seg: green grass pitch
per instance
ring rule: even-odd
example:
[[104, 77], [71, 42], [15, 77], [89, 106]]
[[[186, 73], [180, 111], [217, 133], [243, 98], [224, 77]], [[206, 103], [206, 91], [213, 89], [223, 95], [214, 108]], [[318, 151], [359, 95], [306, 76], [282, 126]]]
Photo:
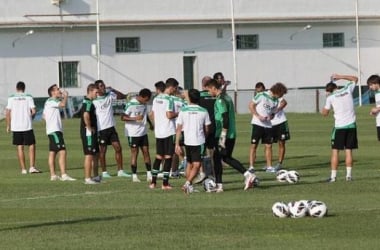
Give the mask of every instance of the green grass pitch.
[[[47, 164], [48, 144], [43, 122], [35, 122], [34, 126], [37, 142], [37, 165], [44, 173], [36, 175], [20, 175], [15, 147], [11, 145], [11, 135], [5, 133], [5, 122], [1, 120], [0, 147], [0, 242], [2, 249], [309, 249], [379, 249], [378, 237], [380, 216], [379, 182], [380, 178], [379, 152], [380, 146], [376, 138], [375, 121], [369, 114], [369, 106], [357, 107], [359, 149], [354, 152], [353, 182], [346, 182], [343, 153], [336, 183], [329, 184], [322, 182], [329, 177], [330, 135], [333, 124], [332, 116], [324, 118], [319, 114], [287, 114], [291, 131], [291, 139], [288, 143], [284, 167], [299, 171], [301, 178], [298, 184], [278, 183], [274, 174], [256, 172], [261, 180], [260, 188], [243, 192], [243, 177], [228, 166], [224, 170], [224, 193], [204, 193], [202, 186], [195, 187], [202, 191], [191, 195], [184, 195], [180, 188], [185, 179], [171, 180], [174, 191], [149, 190], [146, 182], [132, 183], [131, 179], [114, 177], [99, 185], [83, 185], [83, 157], [79, 134], [79, 119], [64, 120], [64, 135], [68, 151], [68, 173], [79, 180], [75, 182], [50, 182]], [[302, 199], [317, 199], [326, 202], [330, 214], [322, 220], [308, 217], [297, 219], [273, 217], [271, 210], [272, 204], [277, 201], [288, 201]], [[238, 137], [233, 155], [247, 167], [250, 135], [250, 115], [237, 115]], [[125, 169], [129, 171], [129, 149], [124, 136], [123, 125], [119, 117], [115, 117], [123, 147]], [[110, 173], [116, 175], [116, 170], [112, 148], [108, 149], [107, 159]], [[256, 169], [264, 166], [263, 145], [258, 150]], [[138, 169], [141, 180], [145, 179], [145, 170], [140, 157]], [[155, 153], [154, 138], [150, 132], [151, 156]], [[273, 145], [274, 164], [277, 156], [277, 145]]]

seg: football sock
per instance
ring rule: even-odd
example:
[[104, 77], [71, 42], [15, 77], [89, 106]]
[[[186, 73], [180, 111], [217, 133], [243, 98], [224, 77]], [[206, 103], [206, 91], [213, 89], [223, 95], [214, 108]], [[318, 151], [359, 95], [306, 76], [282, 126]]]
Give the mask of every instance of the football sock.
[[135, 165], [131, 165], [132, 173], [135, 174], [137, 173], [137, 166]]
[[346, 177], [351, 177], [352, 173], [352, 167], [347, 166], [346, 169]]
[[151, 164], [149, 163], [145, 163], [146, 169], [147, 171], [151, 171]]
[[337, 174], [337, 170], [331, 170], [331, 179], [336, 179]]

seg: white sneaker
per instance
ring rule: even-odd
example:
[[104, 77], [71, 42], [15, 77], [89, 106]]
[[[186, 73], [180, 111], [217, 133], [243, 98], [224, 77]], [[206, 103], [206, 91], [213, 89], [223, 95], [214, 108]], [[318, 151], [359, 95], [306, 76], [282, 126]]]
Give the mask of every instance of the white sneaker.
[[133, 174], [132, 177], [132, 181], [135, 182], [141, 182], [137, 175], [135, 174]]
[[77, 180], [71, 177], [66, 174], [65, 174], [61, 176], [61, 181], [74, 181]]
[[151, 171], [147, 171], [147, 182], [151, 182], [152, 180], [152, 176]]
[[85, 179], [85, 182], [83, 183], [90, 185], [99, 184], [99, 182], [94, 181], [91, 179]]
[[271, 166], [267, 166], [265, 171], [268, 173], [276, 173], [276, 169], [275, 168]]
[[29, 169], [29, 173], [32, 174], [38, 173], [42, 173], [42, 171], [41, 171], [35, 167], [30, 167]]
[[252, 166], [250, 166], [248, 170], [250, 173], [255, 173], [255, 168]]
[[215, 192], [218, 193], [224, 192], [223, 188], [223, 184], [221, 183], [217, 183], [217, 188], [216, 186]]
[[104, 171], [106, 172], [102, 172], [102, 178], [111, 178], [111, 176], [108, 172]]
[[60, 177], [56, 175], [52, 175], [54, 176], [51, 176], [50, 180], [53, 181], [61, 180], [60, 179]]
[[255, 178], [255, 175], [251, 173], [248, 173], [245, 177], [245, 185], [244, 190], [248, 190], [249, 188], [253, 187], [253, 183]]
[[123, 170], [119, 170], [117, 173], [117, 176], [120, 177], [131, 177], [131, 175], [127, 173]]
[[205, 173], [203, 172], [199, 172], [195, 178], [194, 178], [193, 182], [196, 184], [203, 182], [206, 177]]
[[26, 169], [22, 169], [21, 174], [27, 174], [27, 170]]

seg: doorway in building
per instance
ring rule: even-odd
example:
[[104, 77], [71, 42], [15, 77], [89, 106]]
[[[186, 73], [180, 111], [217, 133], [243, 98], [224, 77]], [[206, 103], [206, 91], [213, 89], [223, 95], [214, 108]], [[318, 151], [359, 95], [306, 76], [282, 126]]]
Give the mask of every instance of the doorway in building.
[[195, 69], [194, 71], [195, 66], [196, 56], [184, 56], [183, 59], [183, 63], [184, 81], [184, 89], [189, 89], [194, 88], [194, 79], [195, 81], [194, 73]]

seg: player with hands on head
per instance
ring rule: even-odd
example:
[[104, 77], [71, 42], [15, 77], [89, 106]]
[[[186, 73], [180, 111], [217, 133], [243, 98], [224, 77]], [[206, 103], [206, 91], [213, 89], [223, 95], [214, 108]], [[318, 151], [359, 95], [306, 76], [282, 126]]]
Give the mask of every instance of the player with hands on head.
[[[339, 152], [344, 149], [345, 153], [346, 175], [346, 181], [352, 181], [352, 171], [353, 161], [352, 150], [358, 148], [357, 130], [356, 121], [356, 116], [354, 107], [353, 94], [358, 78], [355, 76], [348, 75], [332, 74], [330, 83], [327, 83], [325, 88], [327, 96], [325, 105], [321, 112], [322, 116], [328, 116], [332, 108], [334, 112], [334, 127], [331, 136], [331, 158], [330, 162], [331, 172], [330, 178], [326, 181], [330, 183], [336, 181], [339, 159]], [[347, 80], [346, 84], [340, 89], [335, 82], [339, 80]]]

